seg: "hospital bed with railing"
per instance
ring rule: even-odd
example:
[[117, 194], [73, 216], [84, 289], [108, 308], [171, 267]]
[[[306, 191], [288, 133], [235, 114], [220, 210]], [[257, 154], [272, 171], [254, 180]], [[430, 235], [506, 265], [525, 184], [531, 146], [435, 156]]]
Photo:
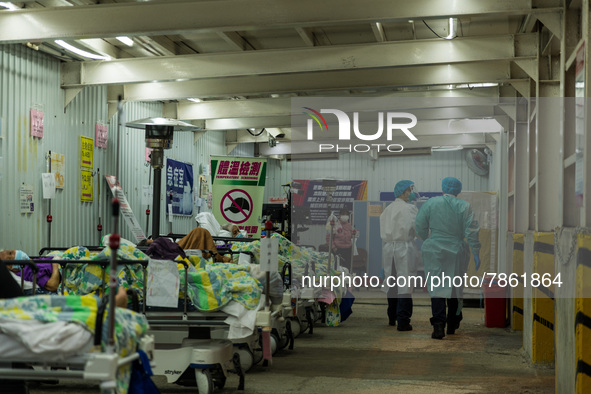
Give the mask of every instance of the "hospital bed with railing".
[[[147, 323], [144, 316], [128, 310], [112, 307], [109, 300], [105, 298], [52, 295], [21, 297], [0, 300], [0, 380], [24, 381], [31, 380], [40, 381], [64, 378], [100, 382], [101, 392], [122, 392], [126, 389], [131, 371], [131, 363], [140, 358], [138, 350], [144, 351], [153, 359], [154, 341], [153, 337], [147, 334]], [[0, 261], [0, 265], [27, 266], [32, 268], [34, 275], [32, 287], [35, 291], [37, 267], [35, 260]], [[18, 390], [17, 386], [5, 383], [2, 390]], [[21, 290], [24, 286], [24, 276], [21, 269]]]

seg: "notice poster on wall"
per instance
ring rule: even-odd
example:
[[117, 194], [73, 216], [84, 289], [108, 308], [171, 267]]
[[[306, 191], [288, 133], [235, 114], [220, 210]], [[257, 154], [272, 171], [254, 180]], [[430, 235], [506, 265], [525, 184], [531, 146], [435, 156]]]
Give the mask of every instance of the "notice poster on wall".
[[93, 169], [93, 139], [91, 138], [81, 136], [80, 139], [81, 143], [80, 146], [81, 152], [80, 156], [81, 160], [80, 166], [84, 168], [88, 168]]
[[93, 175], [92, 171], [81, 169], [80, 173], [81, 185], [81, 202], [93, 202]]
[[51, 155], [51, 172], [55, 174], [56, 188], [60, 189], [64, 189], [65, 181], [65, 158], [63, 154], [52, 152]]
[[166, 195], [168, 196], [172, 193], [172, 213], [176, 215], [192, 215], [193, 211], [193, 186], [194, 182], [193, 173], [193, 168], [192, 164], [185, 163], [167, 158], [166, 165]]
[[259, 221], [261, 217], [266, 177], [266, 159], [233, 157], [219, 157], [211, 156], [211, 167], [212, 209], [215, 217], [221, 225], [228, 223], [233, 224], [246, 231], [248, 237], [258, 237], [261, 225]]
[[293, 203], [294, 209], [301, 211], [300, 207], [305, 208], [307, 213], [309, 209], [309, 218], [312, 224], [325, 224], [328, 217], [328, 209], [336, 213], [341, 209], [348, 209], [351, 213], [353, 206], [353, 201], [363, 201], [367, 200], [367, 181], [361, 180], [336, 181], [336, 188], [332, 194], [332, 200], [329, 208], [329, 202], [326, 197], [326, 193], [323, 189], [323, 180], [293, 180], [299, 186], [292, 188], [293, 193], [296, 189], [298, 193], [293, 195]]
[[55, 181], [55, 176], [51, 173], [42, 173], [42, 181], [43, 199], [53, 199], [55, 196], [55, 190], [56, 186]]
[[43, 138], [44, 114], [43, 112], [37, 109], [32, 108], [30, 111], [30, 134], [32, 137]]
[[23, 214], [34, 213], [34, 207], [33, 198], [34, 196], [33, 191], [33, 187], [34, 186], [30, 185], [22, 184], [19, 191], [20, 195], [19, 197], [20, 203], [20, 213]]
[[108, 133], [108, 129], [107, 125], [100, 124], [96, 124], [95, 129], [95, 146], [97, 147], [106, 149], [107, 147]]

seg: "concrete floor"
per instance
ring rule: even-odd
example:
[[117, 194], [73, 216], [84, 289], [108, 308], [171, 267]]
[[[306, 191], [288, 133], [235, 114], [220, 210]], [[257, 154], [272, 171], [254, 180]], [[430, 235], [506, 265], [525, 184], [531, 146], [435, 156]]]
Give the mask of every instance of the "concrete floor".
[[[385, 300], [360, 299], [353, 306], [353, 315], [339, 327], [316, 327], [313, 336], [305, 333], [296, 338], [294, 350], [283, 350], [277, 353], [270, 367], [255, 366], [246, 376], [246, 393], [302, 392], [307, 393], [447, 393], [554, 393], [554, 370], [550, 367], [532, 367], [521, 352], [521, 333], [504, 329], [484, 327], [482, 308], [465, 308], [462, 324], [456, 335], [447, 336], [442, 340], [431, 340], [432, 329], [429, 324], [430, 310], [428, 299], [416, 299], [411, 332], [400, 332], [387, 325]], [[31, 394], [52, 393], [83, 393], [98, 392], [97, 387], [90, 387], [86, 384], [65, 381], [55, 386], [44, 385], [31, 390]], [[163, 393], [197, 393], [197, 388], [167, 384], [162, 376], [153, 379]], [[234, 392], [238, 382], [237, 376], [231, 375], [221, 393]]]

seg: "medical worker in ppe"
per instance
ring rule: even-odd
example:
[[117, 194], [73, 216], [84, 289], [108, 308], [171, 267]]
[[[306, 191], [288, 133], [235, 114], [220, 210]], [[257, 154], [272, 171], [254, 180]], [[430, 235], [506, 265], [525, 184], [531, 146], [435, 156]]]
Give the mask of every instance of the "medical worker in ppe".
[[405, 285], [400, 287], [390, 286], [395, 282], [387, 283], [385, 280], [383, 289], [387, 290], [389, 325], [394, 326], [398, 323], [397, 331], [408, 331], [413, 330], [410, 321], [413, 310], [412, 292], [413, 288], [409, 282], [409, 276], [417, 274], [417, 266], [419, 253], [415, 241], [415, 220], [417, 213], [417, 209], [415, 205], [408, 203], [416, 199], [414, 184], [411, 180], [401, 180], [395, 186], [394, 192], [396, 199], [383, 212], [380, 217], [380, 234], [384, 243], [383, 250], [383, 267], [386, 280], [389, 276], [405, 278], [407, 283], [397, 282]]
[[445, 335], [445, 326], [447, 322], [447, 334], [454, 334], [462, 319], [462, 299], [463, 287], [454, 287], [450, 281], [442, 281], [438, 287], [432, 286], [438, 284], [432, 280], [437, 275], [440, 279], [443, 274], [448, 277], [462, 276], [466, 273], [470, 257], [470, 247], [473, 253], [477, 271], [480, 265], [479, 253], [481, 246], [478, 236], [479, 232], [479, 226], [469, 203], [456, 197], [462, 191], [462, 184], [458, 179], [451, 177], [443, 178], [442, 184], [443, 196], [431, 198], [422, 206], [417, 215], [415, 226], [417, 234], [424, 240], [421, 251], [426, 274], [431, 276], [427, 285], [431, 298], [432, 314], [431, 323], [434, 327], [432, 335], [433, 339], [442, 339]]

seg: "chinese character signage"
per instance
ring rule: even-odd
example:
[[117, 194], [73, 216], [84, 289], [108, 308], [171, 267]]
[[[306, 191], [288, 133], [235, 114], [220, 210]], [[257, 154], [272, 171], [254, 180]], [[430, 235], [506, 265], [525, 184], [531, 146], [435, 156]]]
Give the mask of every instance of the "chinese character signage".
[[193, 186], [194, 182], [193, 173], [193, 165], [170, 159], [167, 159], [166, 164], [166, 188], [167, 204], [171, 204], [169, 196], [172, 194], [172, 213], [179, 215], [192, 215], [193, 211]]
[[228, 223], [236, 225], [247, 232], [249, 237], [258, 237], [260, 226], [259, 219], [261, 218], [266, 176], [266, 159], [233, 157], [221, 157], [211, 156], [212, 200], [213, 214], [221, 225]]
[[100, 148], [107, 148], [108, 133], [108, 129], [107, 125], [97, 124], [96, 123], [95, 130], [95, 146], [96, 146]]
[[30, 109], [30, 133], [32, 137], [43, 138], [43, 127], [44, 113], [36, 109]]
[[93, 202], [93, 178], [92, 171], [81, 169], [81, 201], [86, 202]]
[[81, 167], [93, 169], [93, 139], [91, 138], [81, 136]]
[[[322, 188], [322, 180], [294, 180], [294, 183], [299, 183], [301, 186], [296, 194], [293, 194], [292, 201], [294, 207], [305, 207], [309, 210], [311, 223], [318, 224], [324, 224], [328, 217], [328, 204], [325, 193]], [[344, 208], [352, 212], [353, 201], [360, 200], [367, 200], [367, 181], [357, 180], [351, 180], [349, 181], [337, 181], [335, 190], [332, 195], [332, 201], [329, 209], [337, 214], [339, 210]]]

